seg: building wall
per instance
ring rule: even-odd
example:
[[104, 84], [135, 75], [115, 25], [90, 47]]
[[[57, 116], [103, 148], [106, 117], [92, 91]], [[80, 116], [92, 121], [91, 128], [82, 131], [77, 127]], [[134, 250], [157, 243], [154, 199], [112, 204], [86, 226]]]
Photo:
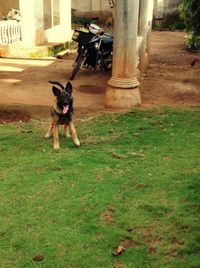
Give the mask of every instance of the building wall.
[[178, 11], [178, 7], [182, 1], [183, 0], [154, 0], [154, 18], [162, 18], [167, 15], [177, 13]]
[[22, 41], [21, 43], [22, 47], [30, 47], [46, 43], [58, 43], [65, 42], [71, 40], [72, 33], [71, 26], [71, 0], [0, 0], [0, 16], [6, 16], [11, 8], [17, 9], [21, 12], [22, 18], [21, 23]]
[[20, 10], [22, 14], [22, 42], [24, 47], [28, 47], [41, 44], [48, 43], [54, 43], [65, 42], [71, 39], [71, 0], [19, 0], [20, 6]]
[[[65, 42], [71, 40], [72, 33], [71, 26], [71, 0], [53, 0], [53, 6], [51, 11], [46, 10], [46, 14], [45, 15], [45, 10], [48, 7], [44, 5], [44, 27], [45, 31], [44, 34], [45, 42], [52, 42], [50, 43], [57, 42]], [[49, 0], [43, 0], [45, 5], [46, 3], [47, 5]], [[52, 10], [52, 16], [50, 19], [50, 14]], [[47, 23], [46, 19], [47, 21], [48, 19], [48, 25]], [[46, 16], [47, 14], [48, 12], [48, 16]]]
[[101, 20], [105, 20], [109, 17], [111, 16], [111, 11], [109, 5], [108, 0], [86, 0], [82, 1], [78, 0], [72, 0], [71, 6], [72, 4], [72, 9], [74, 12], [75, 17], [79, 17], [83, 16], [91, 18], [97, 17], [98, 18]]
[[[104, 19], [109, 16], [111, 15], [110, 8], [108, 2], [108, 0], [86, 0], [82, 1], [78, 0], [72, 0], [72, 8], [74, 12], [75, 17], [79, 17], [83, 16], [90, 17], [98, 17], [102, 19]], [[157, 18], [163, 18], [164, 15], [175, 13], [177, 12], [179, 4], [183, 1], [181, 0], [154, 0], [154, 17]]]
[[44, 43], [44, 27], [43, 10], [43, 0], [36, 0], [38, 1], [33, 1], [34, 14], [35, 34], [35, 44], [40, 44]]

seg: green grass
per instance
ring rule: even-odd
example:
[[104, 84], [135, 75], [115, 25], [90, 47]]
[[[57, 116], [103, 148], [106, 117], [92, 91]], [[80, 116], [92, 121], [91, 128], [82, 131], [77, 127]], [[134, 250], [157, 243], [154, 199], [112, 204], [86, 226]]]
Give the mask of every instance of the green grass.
[[[164, 267], [191, 268], [200, 267], [200, 221], [199, 217], [200, 195], [200, 123], [199, 116], [200, 108], [195, 108], [191, 110], [133, 111], [115, 115], [109, 114], [78, 122], [77, 130], [82, 146], [77, 149], [70, 140], [66, 140], [62, 135], [60, 139], [61, 150], [53, 151], [52, 140], [45, 140], [43, 137], [48, 126], [47, 122], [35, 120], [27, 124], [15, 124], [1, 125], [0, 146], [0, 268], [10, 267], [95, 268], [129, 268]], [[112, 255], [121, 244], [126, 250], [119, 256]], [[35, 255], [41, 255], [45, 258], [41, 262], [32, 261]]]

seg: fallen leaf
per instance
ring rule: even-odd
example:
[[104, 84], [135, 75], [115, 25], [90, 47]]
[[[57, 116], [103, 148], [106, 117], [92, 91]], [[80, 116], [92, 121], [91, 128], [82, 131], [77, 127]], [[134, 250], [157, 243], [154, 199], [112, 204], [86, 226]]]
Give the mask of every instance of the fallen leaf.
[[119, 154], [113, 153], [112, 156], [113, 158], [122, 159], [128, 158], [127, 157], [127, 155]]
[[23, 130], [20, 132], [25, 133], [33, 133], [33, 131], [31, 130], [26, 130], [28, 131]]
[[118, 256], [122, 254], [125, 250], [125, 247], [124, 247], [120, 245], [119, 247], [118, 245], [118, 247], [114, 253], [111, 255], [115, 256]]
[[136, 156], [145, 157], [145, 155], [140, 153], [131, 152], [131, 155]]
[[41, 261], [45, 258], [44, 257], [43, 255], [37, 255], [33, 257], [33, 260], [36, 261]]

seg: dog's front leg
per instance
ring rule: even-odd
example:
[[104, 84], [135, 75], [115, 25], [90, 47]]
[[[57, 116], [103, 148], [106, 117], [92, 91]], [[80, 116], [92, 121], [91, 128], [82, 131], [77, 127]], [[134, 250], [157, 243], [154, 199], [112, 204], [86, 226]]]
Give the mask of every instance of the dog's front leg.
[[77, 136], [76, 130], [72, 121], [69, 123], [71, 129], [72, 139], [74, 143], [76, 146], [80, 146], [80, 142]]
[[60, 148], [59, 143], [59, 126], [55, 121], [53, 124], [53, 145], [54, 149], [59, 149]]
[[66, 138], [70, 138], [71, 136], [69, 132], [69, 127], [66, 123], [64, 126], [64, 129]]
[[52, 133], [53, 127], [53, 122], [51, 122], [50, 126], [45, 136], [46, 139], [50, 138]]

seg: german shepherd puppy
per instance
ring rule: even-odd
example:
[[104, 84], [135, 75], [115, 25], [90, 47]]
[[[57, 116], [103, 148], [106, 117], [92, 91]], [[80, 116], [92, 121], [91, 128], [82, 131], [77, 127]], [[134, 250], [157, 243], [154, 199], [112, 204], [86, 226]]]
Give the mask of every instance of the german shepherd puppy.
[[69, 131], [69, 127], [71, 128], [71, 132], [72, 138], [73, 141], [76, 146], [80, 146], [80, 143], [76, 133], [76, 129], [75, 128], [72, 120], [73, 110], [72, 86], [71, 82], [67, 82], [66, 86], [63, 86], [60, 82], [54, 81], [49, 81], [49, 83], [53, 84], [52, 89], [53, 94], [56, 98], [55, 103], [51, 110], [51, 123], [49, 128], [45, 136], [45, 138], [50, 138], [52, 133], [53, 133], [53, 145], [54, 149], [58, 149], [60, 148], [59, 143], [59, 125], [63, 125], [64, 127], [66, 137], [70, 137]]

